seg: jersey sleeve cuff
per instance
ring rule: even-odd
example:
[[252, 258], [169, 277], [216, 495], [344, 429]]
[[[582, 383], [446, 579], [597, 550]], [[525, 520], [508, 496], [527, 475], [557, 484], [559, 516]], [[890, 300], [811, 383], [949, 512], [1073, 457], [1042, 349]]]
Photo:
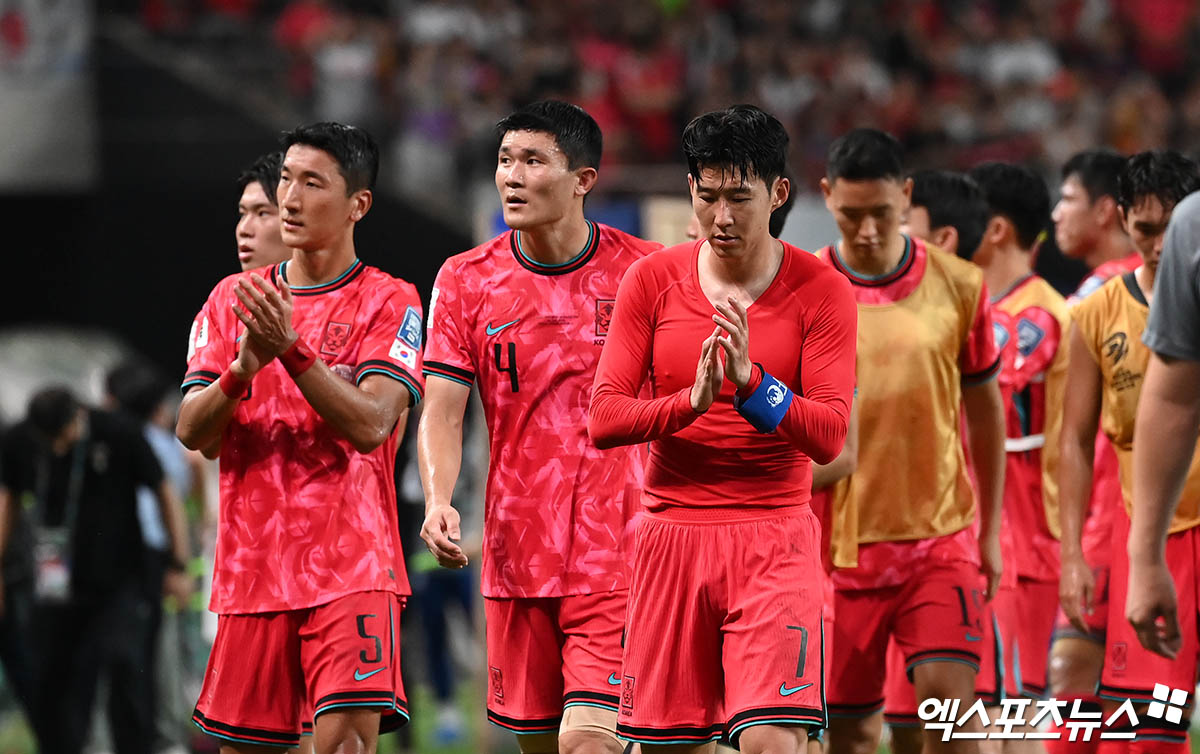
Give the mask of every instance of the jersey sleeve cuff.
[[994, 362], [988, 367], [982, 371], [970, 373], [962, 373], [961, 381], [964, 386], [975, 386], [984, 384], [994, 379], [1000, 374], [1002, 365], [1002, 357], [998, 355]]
[[203, 370], [194, 370], [185, 374], [181, 386], [181, 393], [185, 394], [194, 387], [205, 387], [217, 381], [220, 377], [220, 373], [215, 371]]
[[1188, 361], [1200, 361], [1200, 354], [1193, 348], [1189, 348], [1182, 344], [1161, 336], [1148, 328], [1142, 335], [1142, 342], [1154, 353], [1173, 359]]
[[469, 370], [442, 362], [426, 360], [423, 366], [423, 375], [428, 376], [434, 376], [453, 381], [468, 387], [473, 385], [475, 378], [475, 374]]
[[412, 405], [416, 406], [423, 398], [423, 390], [422, 381], [412, 375], [405, 369], [390, 362], [381, 360], [370, 360], [359, 365], [355, 374], [355, 384], [359, 386], [366, 377], [375, 374], [380, 374], [396, 380], [405, 385], [412, 395], [413, 400]]

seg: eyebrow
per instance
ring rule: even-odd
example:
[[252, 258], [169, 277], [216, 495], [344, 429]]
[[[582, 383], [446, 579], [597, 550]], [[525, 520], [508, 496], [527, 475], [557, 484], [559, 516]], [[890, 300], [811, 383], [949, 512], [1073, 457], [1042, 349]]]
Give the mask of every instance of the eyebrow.
[[[304, 178], [311, 177], [323, 181], [327, 181], [326, 176], [319, 172], [312, 170], [303, 170], [299, 172], [299, 177]], [[295, 172], [285, 164], [281, 169], [281, 173], [285, 171], [290, 174]]]
[[515, 153], [523, 157], [539, 157], [546, 160], [547, 154], [536, 148], [523, 148], [518, 150], [514, 150], [508, 146], [501, 146], [499, 150], [499, 154], [506, 154], [511, 155]]

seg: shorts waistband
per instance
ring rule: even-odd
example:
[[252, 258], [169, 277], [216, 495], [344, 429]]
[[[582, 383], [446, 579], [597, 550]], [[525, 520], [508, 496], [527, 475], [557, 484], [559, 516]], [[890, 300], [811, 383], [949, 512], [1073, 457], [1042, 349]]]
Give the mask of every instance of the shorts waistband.
[[802, 517], [810, 512], [810, 504], [806, 503], [770, 508], [692, 507], [671, 506], [658, 510], [646, 510], [643, 515], [652, 520], [673, 523], [700, 524], [721, 524], [740, 523], [798, 517]]

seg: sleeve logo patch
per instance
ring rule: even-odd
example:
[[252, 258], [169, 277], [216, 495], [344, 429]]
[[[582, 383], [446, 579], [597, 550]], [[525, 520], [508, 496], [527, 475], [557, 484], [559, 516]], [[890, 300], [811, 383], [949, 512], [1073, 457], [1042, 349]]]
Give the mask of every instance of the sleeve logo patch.
[[407, 343], [398, 337], [393, 343], [389, 353], [389, 357], [405, 366], [410, 370], [416, 370], [416, 351], [410, 348]]
[[1022, 357], [1027, 357], [1034, 352], [1045, 338], [1045, 331], [1035, 323], [1022, 317], [1017, 323], [1017, 344], [1018, 350]]
[[197, 350], [206, 346], [209, 340], [209, 325], [207, 316], [202, 316], [199, 320], [194, 320], [192, 326], [189, 336], [188, 360], [190, 360], [195, 354]]
[[406, 311], [403, 322], [397, 335], [397, 340], [407, 343], [413, 350], [420, 350], [422, 339], [422, 325], [421, 318], [417, 311], [414, 307], [409, 306]]
[[993, 321], [992, 325], [993, 329], [993, 336], [998, 350], [1002, 351], [1008, 343], [1010, 336], [1008, 331], [1001, 323]]
[[433, 322], [434, 312], [439, 295], [439, 290], [435, 285], [432, 289], [427, 317], [427, 327], [431, 330], [433, 327]]

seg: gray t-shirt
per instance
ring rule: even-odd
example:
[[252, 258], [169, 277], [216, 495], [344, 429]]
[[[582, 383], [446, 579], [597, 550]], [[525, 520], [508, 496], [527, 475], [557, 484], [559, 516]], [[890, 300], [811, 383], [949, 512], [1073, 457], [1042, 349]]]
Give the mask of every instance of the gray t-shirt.
[[1166, 233], [1162, 255], [1156, 276], [1154, 293], [1148, 324], [1143, 336], [1143, 342], [1153, 351], [1165, 356], [1188, 361], [1200, 361], [1200, 191], [1188, 196], [1175, 207]]

